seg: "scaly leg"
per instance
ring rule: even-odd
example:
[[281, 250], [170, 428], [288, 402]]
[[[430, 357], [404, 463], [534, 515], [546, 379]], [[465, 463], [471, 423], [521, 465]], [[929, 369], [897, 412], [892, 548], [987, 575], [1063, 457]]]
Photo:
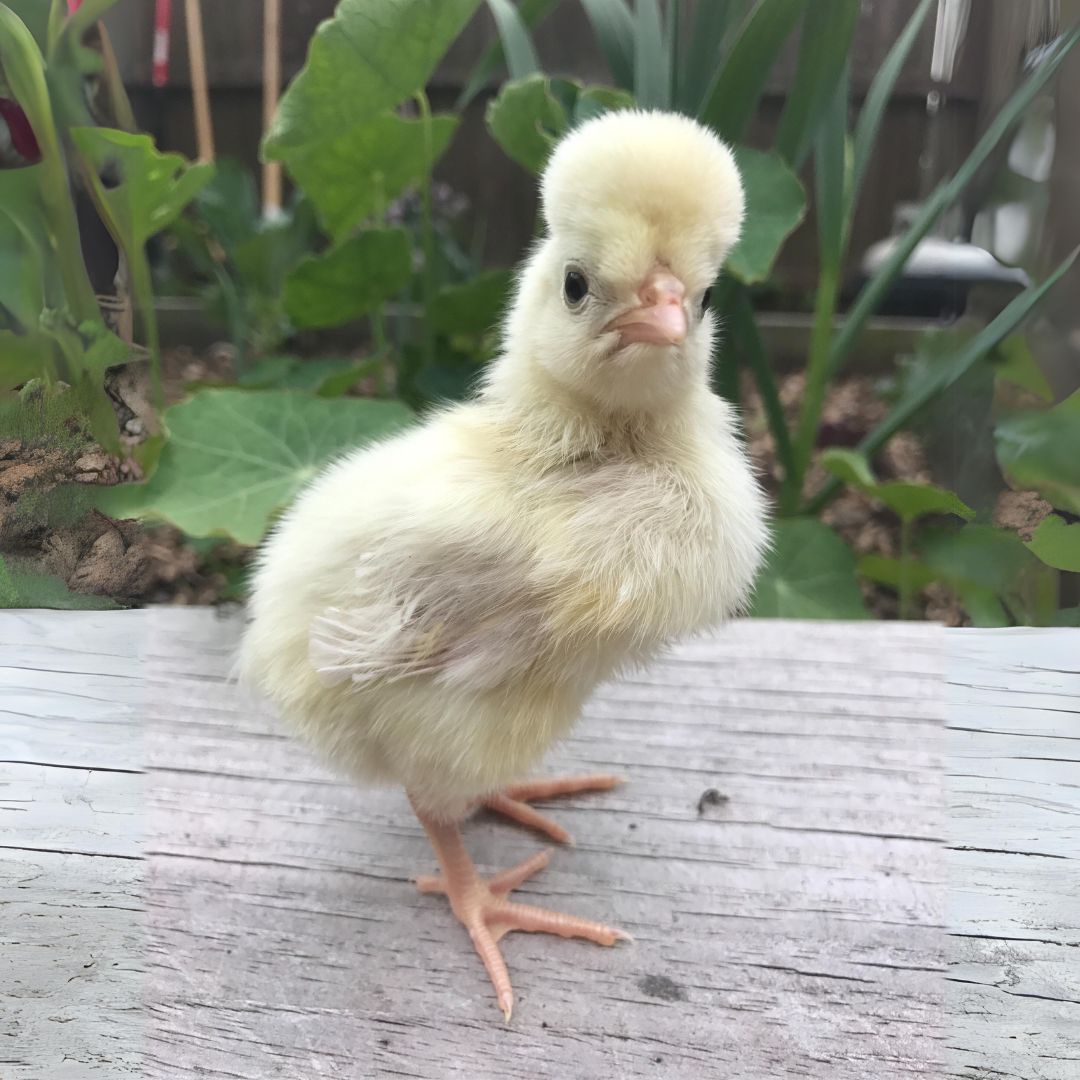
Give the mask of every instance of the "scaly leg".
[[621, 778], [610, 774], [594, 774], [583, 776], [542, 779], [511, 785], [502, 792], [483, 800], [484, 806], [521, 824], [540, 831], [559, 843], [573, 844], [572, 838], [567, 830], [529, 805], [532, 801], [543, 800], [563, 795], [594, 791], [610, 790], [623, 782]]
[[413, 803], [414, 809], [429, 838], [443, 872], [437, 876], [421, 876], [415, 880], [421, 892], [443, 892], [448, 896], [453, 912], [466, 928], [494, 986], [499, 1006], [508, 1023], [512, 1014], [513, 996], [510, 977], [497, 944], [505, 934], [514, 930], [551, 933], [566, 937], [584, 938], [608, 946], [630, 937], [624, 933], [602, 924], [510, 901], [507, 894], [549, 863], [551, 851], [542, 851], [518, 865], [486, 880], [480, 877], [464, 846], [457, 825], [438, 820], [423, 812]]

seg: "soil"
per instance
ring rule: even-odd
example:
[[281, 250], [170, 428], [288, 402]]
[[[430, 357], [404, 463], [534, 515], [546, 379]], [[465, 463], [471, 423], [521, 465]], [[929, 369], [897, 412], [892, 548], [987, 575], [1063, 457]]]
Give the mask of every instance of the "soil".
[[[0, 550], [21, 558], [24, 565], [60, 576], [73, 590], [110, 597], [125, 603], [213, 604], [233, 598], [251, 551], [234, 544], [193, 545], [177, 530], [166, 526], [141, 529], [133, 522], [116, 522], [92, 510], [63, 525], [45, 527], [34, 515], [19, 511], [28, 492], [47, 493], [62, 484], [108, 485], [140, 478], [137, 462], [110, 456], [91, 444], [73, 451], [27, 447], [12, 441], [0, 444]], [[887, 408], [870, 377], [852, 377], [841, 381], [830, 390], [823, 411], [820, 445], [853, 447], [883, 416]], [[897, 554], [899, 531], [895, 517], [857, 492], [847, 491], [835, 499], [822, 516], [858, 554]], [[177, 401], [191, 383], [231, 382], [234, 353], [224, 344], [200, 354], [183, 347], [165, 353], [163, 371], [166, 401]], [[113, 371], [109, 385], [126, 445], [133, 448], [155, 429], [156, 421], [143, 380], [130, 369]], [[764, 483], [774, 496], [780, 483], [777, 459], [757, 390], [748, 382], [744, 387], [743, 420], [750, 450]], [[880, 478], [924, 482], [931, 479], [924, 449], [916, 436], [903, 431], [894, 436], [873, 462]], [[1025, 493], [1006, 492], [998, 506], [999, 523], [1029, 535], [1049, 507]], [[926, 618], [962, 626], [966, 613], [946, 589], [931, 586], [919, 596], [920, 611]], [[897, 618], [897, 599], [888, 589], [866, 582], [861, 585], [870, 611], [882, 618]], [[790, 421], [794, 420], [802, 396], [803, 376], [795, 373], [782, 379], [779, 396]], [[807, 482], [812, 490], [827, 478], [821, 470], [812, 469]]]

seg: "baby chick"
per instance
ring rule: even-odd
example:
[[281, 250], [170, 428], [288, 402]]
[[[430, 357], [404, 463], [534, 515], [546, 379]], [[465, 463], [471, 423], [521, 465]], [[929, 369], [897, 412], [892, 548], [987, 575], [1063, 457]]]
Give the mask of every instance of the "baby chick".
[[514, 997], [497, 942], [510, 930], [542, 931], [610, 944], [627, 935], [604, 925], [512, 902], [506, 894], [547, 863], [548, 851], [485, 881], [478, 876], [457, 827], [472, 806], [485, 804], [563, 840], [567, 834], [527, 805], [532, 798], [613, 786], [613, 776], [521, 783], [553, 741], [567, 733], [597, 682], [646, 659], [672, 640], [713, 625], [744, 606], [766, 543], [765, 507], [727, 404], [708, 389], [714, 330], [708, 290], [739, 233], [744, 197], [732, 154], [709, 130], [680, 115], [623, 110], [587, 121], [557, 145], [541, 182], [546, 235], [521, 270], [500, 353], [474, 400], [435, 413], [405, 434], [345, 456], [316, 479], [281, 521], [259, 556], [240, 670], [335, 764], [359, 780], [402, 784], [437, 854], [443, 875], [417, 879], [421, 890], [445, 892], [487, 969], [508, 1020]]

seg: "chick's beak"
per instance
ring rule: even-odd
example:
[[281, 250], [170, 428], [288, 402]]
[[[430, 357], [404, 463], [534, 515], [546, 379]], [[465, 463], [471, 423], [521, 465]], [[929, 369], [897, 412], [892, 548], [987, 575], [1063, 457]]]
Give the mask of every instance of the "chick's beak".
[[604, 331], [618, 331], [620, 348], [637, 343], [660, 345], [679, 345], [685, 340], [688, 330], [688, 322], [684, 306], [685, 288], [682, 282], [665, 267], [655, 267], [646, 277], [638, 291], [639, 304], [608, 323]]

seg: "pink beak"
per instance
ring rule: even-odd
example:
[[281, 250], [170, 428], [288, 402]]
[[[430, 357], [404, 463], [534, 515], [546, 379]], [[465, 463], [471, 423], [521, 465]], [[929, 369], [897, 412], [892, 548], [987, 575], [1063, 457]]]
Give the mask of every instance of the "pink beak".
[[605, 331], [619, 331], [619, 348], [639, 343], [670, 346], [681, 344], [687, 336], [688, 324], [683, 302], [685, 291], [684, 284], [666, 268], [657, 266], [649, 273], [638, 291], [639, 305], [614, 319], [605, 327]]

